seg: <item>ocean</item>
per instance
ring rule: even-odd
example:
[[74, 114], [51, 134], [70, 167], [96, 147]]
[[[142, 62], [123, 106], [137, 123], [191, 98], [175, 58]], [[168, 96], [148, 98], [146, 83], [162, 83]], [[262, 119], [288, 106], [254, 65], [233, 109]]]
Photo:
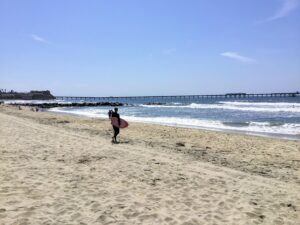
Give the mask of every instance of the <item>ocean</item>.
[[[177, 99], [156, 99], [155, 97], [142, 100], [123, 100], [118, 102], [128, 103], [130, 106], [119, 107], [119, 112], [122, 118], [130, 122], [139, 122], [191, 128], [233, 132], [240, 132], [248, 134], [300, 140], [300, 97], [273, 98], [253, 98], [249, 99], [245, 98], [237, 99], [205, 99], [191, 100], [179, 98]], [[61, 107], [48, 110], [52, 112], [73, 114], [87, 117], [100, 118], [108, 118], [108, 110], [113, 107]], [[164, 103], [161, 105], [149, 105], [148, 102], [155, 103]], [[84, 101], [91, 102], [96, 101], [93, 99], [87, 99]]]

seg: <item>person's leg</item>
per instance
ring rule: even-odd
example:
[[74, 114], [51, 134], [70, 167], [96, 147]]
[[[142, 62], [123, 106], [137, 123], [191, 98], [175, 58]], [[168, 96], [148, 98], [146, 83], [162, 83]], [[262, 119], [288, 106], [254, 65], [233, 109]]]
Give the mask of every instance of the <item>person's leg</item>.
[[115, 133], [115, 142], [117, 142], [117, 135], [118, 137], [119, 131], [120, 129], [117, 127], [116, 126]]
[[114, 126], [113, 126], [114, 131], [113, 142], [115, 142], [116, 144], [117, 140], [117, 136], [119, 133], [119, 128]]
[[112, 138], [112, 142], [115, 142], [116, 138], [116, 130], [114, 126], [113, 127], [114, 133]]

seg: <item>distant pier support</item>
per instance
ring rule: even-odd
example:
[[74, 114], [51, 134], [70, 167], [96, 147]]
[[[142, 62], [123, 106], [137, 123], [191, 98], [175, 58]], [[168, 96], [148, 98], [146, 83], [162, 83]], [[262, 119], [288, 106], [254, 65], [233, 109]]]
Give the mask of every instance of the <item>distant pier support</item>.
[[81, 100], [86, 102], [89, 101], [109, 101], [120, 102], [124, 101], [133, 100], [150, 101], [154, 99], [157, 100], [161, 99], [162, 100], [166, 99], [175, 100], [183, 100], [206, 99], [227, 99], [232, 98], [230, 99], [239, 98], [265, 98], [269, 97], [273, 98], [280, 97], [300, 97], [300, 92], [289, 92], [287, 93], [260, 93], [256, 94], [238, 93], [230, 93], [223, 95], [189, 95], [167, 96], [122, 96], [90, 97], [68, 96], [56, 96], [56, 99], [60, 100], [69, 101], [75, 100], [79, 101]]

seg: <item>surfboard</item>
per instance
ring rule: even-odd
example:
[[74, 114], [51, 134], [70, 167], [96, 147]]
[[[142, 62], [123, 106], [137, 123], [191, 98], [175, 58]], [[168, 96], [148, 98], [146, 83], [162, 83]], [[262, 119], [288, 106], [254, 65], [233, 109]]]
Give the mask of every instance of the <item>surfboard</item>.
[[117, 117], [111, 117], [111, 124], [116, 127], [123, 128], [129, 127], [127, 126], [129, 125], [128, 122], [120, 118], [120, 124], [119, 126], [118, 119]]

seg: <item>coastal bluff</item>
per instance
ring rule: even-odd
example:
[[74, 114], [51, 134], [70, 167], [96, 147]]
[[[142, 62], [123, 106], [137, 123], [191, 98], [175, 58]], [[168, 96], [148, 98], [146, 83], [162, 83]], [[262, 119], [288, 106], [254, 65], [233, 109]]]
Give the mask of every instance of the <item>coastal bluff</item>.
[[49, 90], [43, 91], [37, 91], [33, 90], [29, 92], [13, 92], [15, 91], [6, 92], [0, 91], [0, 100], [52, 100], [56, 98], [51, 94]]

